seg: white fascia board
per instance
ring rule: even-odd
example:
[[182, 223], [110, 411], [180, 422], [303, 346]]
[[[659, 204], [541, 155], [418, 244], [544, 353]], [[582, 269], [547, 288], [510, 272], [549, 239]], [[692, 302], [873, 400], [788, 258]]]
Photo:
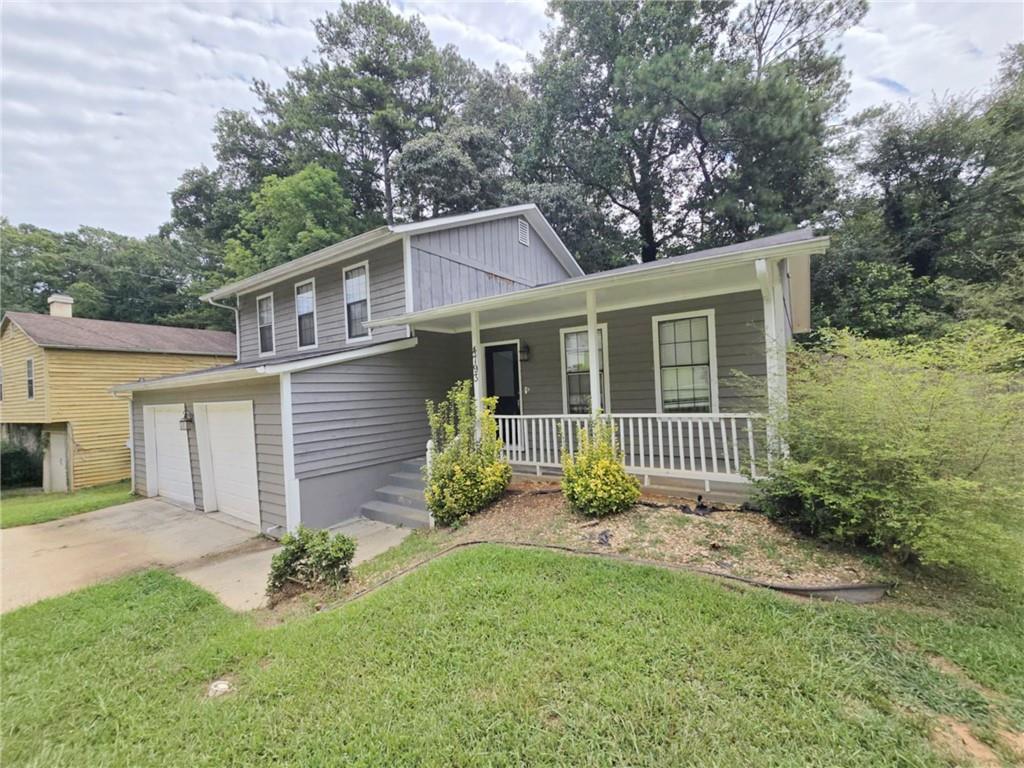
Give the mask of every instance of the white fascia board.
[[207, 373], [198, 374], [182, 377], [174, 376], [146, 381], [141, 381], [116, 385], [109, 390], [114, 393], [176, 389], [202, 385], [230, 382], [256, 378], [263, 375], [258, 367], [219, 371], [214, 369]]
[[202, 301], [220, 300], [241, 294], [248, 293], [304, 273], [330, 263], [355, 256], [398, 240], [400, 236], [391, 231], [389, 227], [379, 227], [365, 233], [329, 246], [286, 263], [227, 285], [200, 297]]
[[797, 242], [760, 247], [724, 256], [714, 256], [682, 262], [668, 262], [645, 269], [623, 272], [613, 270], [557, 283], [459, 303], [369, 322], [370, 327], [405, 324], [425, 328], [423, 324], [472, 312], [514, 306], [570, 293], [580, 293], [613, 285], [665, 279], [683, 274], [690, 274], [765, 259], [776, 261], [790, 256], [820, 253], [828, 246], [829, 237], [819, 237]]
[[290, 362], [260, 366], [258, 370], [264, 375], [279, 375], [285, 373], [292, 373], [375, 356], [408, 349], [417, 345], [419, 340], [415, 337], [391, 342], [371, 345], [357, 349], [344, 351], [333, 354], [307, 358]]

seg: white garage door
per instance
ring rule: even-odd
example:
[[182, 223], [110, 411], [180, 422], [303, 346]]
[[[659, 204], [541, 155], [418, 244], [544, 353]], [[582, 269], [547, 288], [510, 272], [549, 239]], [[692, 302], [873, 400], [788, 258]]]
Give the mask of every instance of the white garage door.
[[194, 506], [191, 466], [186, 432], [180, 429], [180, 423], [183, 413], [183, 404], [157, 406], [144, 407], [145, 423], [146, 467], [148, 491], [150, 495], [159, 495], [190, 506]]
[[258, 526], [260, 521], [254, 420], [251, 400], [213, 403], [197, 403], [197, 438], [199, 442], [202, 473], [204, 506], [207, 511], [221, 511]]

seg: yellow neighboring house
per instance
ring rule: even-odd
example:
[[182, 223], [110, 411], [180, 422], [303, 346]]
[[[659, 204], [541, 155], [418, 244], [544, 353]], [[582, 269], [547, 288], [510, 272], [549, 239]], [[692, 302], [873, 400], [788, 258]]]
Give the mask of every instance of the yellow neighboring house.
[[115, 385], [236, 362], [236, 342], [234, 333], [77, 318], [72, 316], [72, 297], [54, 295], [49, 297], [50, 315], [16, 312], [6, 313], [0, 323], [0, 415], [4, 438], [30, 445], [43, 442], [43, 488], [48, 491], [67, 491], [129, 478], [132, 460], [127, 445], [129, 434], [129, 401], [113, 397], [109, 389]]

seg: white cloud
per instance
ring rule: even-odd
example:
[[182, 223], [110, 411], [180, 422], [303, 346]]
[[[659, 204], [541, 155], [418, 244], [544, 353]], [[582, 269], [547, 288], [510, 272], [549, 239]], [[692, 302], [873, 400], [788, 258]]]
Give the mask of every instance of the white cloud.
[[[316, 49], [311, 21], [336, 6], [336, 2], [216, 2], [170, 3], [22, 2], [16, 0], [2, 3], [3, 68], [2, 206], [9, 219], [62, 230], [87, 224], [139, 235], [153, 232], [169, 216], [169, 192], [184, 169], [213, 161], [211, 146], [213, 119], [220, 108], [250, 108], [256, 103], [248, 85], [254, 78], [281, 85], [287, 67], [294, 67]], [[876, 3], [862, 23], [841, 41], [852, 74], [851, 111], [885, 100], [929, 100], [932, 94], [983, 89], [995, 74], [1001, 49], [1024, 36], [1024, 10], [1019, 3], [888, 3]], [[500, 61], [520, 70], [527, 66], [527, 56], [542, 49], [542, 34], [550, 23], [543, 0], [509, 3], [406, 0], [395, 5], [404, 14], [419, 14], [438, 44], [453, 44], [482, 67]]]

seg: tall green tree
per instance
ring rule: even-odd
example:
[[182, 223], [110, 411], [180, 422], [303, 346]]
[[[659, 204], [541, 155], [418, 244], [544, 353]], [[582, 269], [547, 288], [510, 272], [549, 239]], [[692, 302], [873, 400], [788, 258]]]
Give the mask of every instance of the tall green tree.
[[235, 234], [227, 243], [225, 265], [234, 277], [244, 277], [288, 261], [344, 239], [357, 233], [358, 223], [351, 215], [352, 206], [333, 173], [319, 166], [312, 164], [295, 174], [282, 178], [270, 176], [265, 179], [257, 192], [253, 194], [250, 208], [246, 210]]
[[839, 107], [845, 91], [840, 61], [825, 45], [859, 19], [865, 10], [864, 0], [844, 0], [827, 4], [833, 11], [809, 14], [798, 0], [759, 0], [730, 20], [733, 4], [727, 0], [686, 3], [581, 3], [553, 0], [550, 7], [563, 21], [550, 36], [533, 74], [534, 88], [542, 104], [542, 129], [537, 134], [540, 150], [556, 168], [601, 197], [606, 209], [639, 241], [642, 261], [692, 246], [716, 244], [793, 226], [825, 208], [831, 179], [827, 161], [828, 119]]

